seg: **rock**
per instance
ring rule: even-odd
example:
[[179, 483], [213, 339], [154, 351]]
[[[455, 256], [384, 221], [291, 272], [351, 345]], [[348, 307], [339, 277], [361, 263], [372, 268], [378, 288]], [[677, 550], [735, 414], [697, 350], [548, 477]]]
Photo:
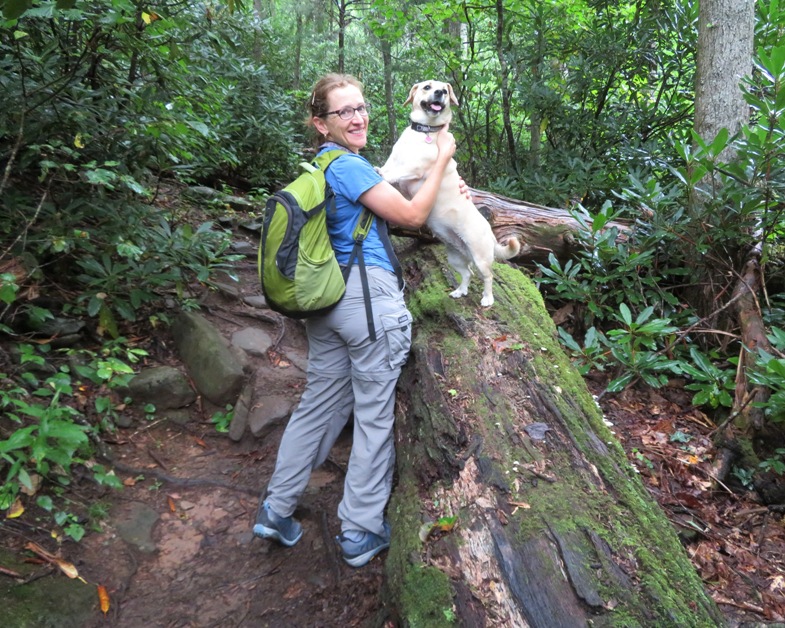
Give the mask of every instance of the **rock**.
[[246, 381], [244, 366], [226, 340], [215, 327], [200, 314], [193, 312], [185, 312], [177, 317], [172, 326], [172, 332], [176, 347], [199, 392], [215, 405], [221, 407], [228, 405], [234, 405]]
[[230, 248], [234, 253], [242, 255], [249, 258], [256, 258], [258, 253], [257, 247], [248, 242], [244, 241], [236, 241], [231, 244]]
[[260, 236], [263, 225], [263, 222], [260, 220], [252, 220], [243, 222], [238, 225], [240, 228], [250, 232], [258, 236]]
[[86, 326], [82, 320], [72, 318], [56, 316], [45, 320], [40, 320], [28, 315], [27, 324], [27, 329], [32, 331], [41, 336], [69, 336], [80, 335]]
[[268, 309], [267, 303], [265, 299], [262, 295], [251, 295], [243, 298], [243, 301], [248, 305], [255, 308], [262, 309]]
[[236, 211], [242, 211], [242, 212], [250, 210], [254, 208], [254, 203], [242, 197], [226, 195], [221, 198], [221, 201]]
[[163, 413], [163, 416], [169, 421], [177, 425], [184, 426], [191, 420], [191, 414], [187, 409], [181, 408], [169, 410]]
[[241, 289], [237, 283], [227, 283], [218, 281], [214, 281], [213, 285], [218, 291], [227, 296], [235, 298], [239, 298], [241, 295]]
[[158, 513], [150, 506], [141, 502], [125, 502], [120, 506], [120, 510], [113, 515], [116, 522], [115, 527], [119, 536], [128, 543], [146, 553], [152, 553], [157, 549], [152, 536], [153, 529], [159, 518]]
[[290, 363], [304, 373], [307, 373], [308, 360], [307, 355], [307, 351], [304, 353], [297, 351], [287, 351], [286, 357]]
[[233, 417], [229, 427], [229, 436], [233, 441], [237, 442], [241, 440], [246, 428], [252, 405], [254, 388], [254, 378], [250, 377], [243, 390], [234, 408]]
[[222, 195], [218, 190], [205, 186], [193, 186], [184, 191], [185, 196], [192, 198], [212, 199], [216, 199]]
[[191, 404], [197, 399], [186, 376], [176, 368], [168, 366], [159, 366], [145, 369], [131, 379], [128, 384], [128, 394], [139, 404], [153, 404], [157, 410], [164, 410], [181, 408]]
[[[213, 204], [219, 203], [233, 210], [245, 212], [254, 208], [255, 204], [245, 198], [237, 196], [226, 194], [208, 186], [194, 186], [184, 190], [184, 195], [188, 198], [194, 201], [207, 201]], [[218, 219], [219, 224], [234, 224], [234, 219], [225, 216]]]
[[248, 424], [253, 435], [258, 438], [265, 436], [284, 421], [291, 413], [295, 405], [293, 401], [286, 397], [278, 395], [272, 395], [259, 398], [248, 418]]
[[127, 429], [133, 425], [134, 417], [131, 412], [121, 412], [114, 418], [114, 422], [115, 426], [120, 428]]
[[264, 330], [257, 328], [247, 328], [234, 333], [231, 340], [232, 344], [242, 349], [252, 355], [264, 357], [273, 343], [271, 336]]

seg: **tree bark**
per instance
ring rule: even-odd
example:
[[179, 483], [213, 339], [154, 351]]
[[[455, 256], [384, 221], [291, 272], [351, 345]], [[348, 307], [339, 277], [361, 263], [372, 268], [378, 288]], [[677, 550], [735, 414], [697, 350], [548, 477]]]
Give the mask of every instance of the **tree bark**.
[[507, 148], [509, 155], [509, 163], [517, 174], [518, 168], [517, 152], [511, 118], [512, 100], [510, 86], [510, 71], [507, 56], [509, 47], [506, 41], [507, 35], [505, 24], [505, 9], [503, 0], [496, 0], [496, 53], [500, 68], [500, 83], [502, 98], [502, 112], [504, 132], [507, 140]]
[[[567, 210], [541, 206], [475, 189], [470, 189], [474, 203], [489, 222], [498, 241], [503, 242], [514, 236], [518, 238], [522, 245], [521, 251], [515, 262], [523, 264], [546, 263], [551, 252], [562, 262], [574, 256], [580, 248], [580, 242], [577, 236], [581, 224]], [[413, 231], [394, 227], [390, 231], [396, 235], [414, 237], [432, 241], [435, 237], [425, 228], [418, 231]], [[616, 228], [619, 234], [618, 238], [622, 240], [627, 238], [632, 228], [630, 223], [625, 221], [613, 221], [608, 223], [606, 228]]]
[[[702, 0], [699, 9], [695, 110], [695, 130], [705, 142], [711, 143], [721, 129], [726, 128], [732, 137], [749, 120], [749, 107], [745, 101], [740, 87], [741, 81], [751, 73], [754, 32], [754, 0]], [[732, 149], [728, 148], [719, 156], [722, 161], [732, 161], [734, 157]]]
[[706, 593], [674, 531], [637, 476], [580, 377], [558, 345], [555, 328], [534, 285], [525, 274], [508, 265], [496, 265], [495, 304], [489, 311], [478, 308], [480, 287], [476, 282], [467, 297], [456, 301], [447, 296], [455, 282], [446, 274], [442, 247], [410, 247], [400, 255], [407, 276], [409, 306], [416, 320], [412, 354], [401, 378], [396, 408], [397, 482], [388, 511], [394, 533], [385, 568], [388, 605], [402, 626], [485, 626], [561, 628], [584, 626], [722, 626], [722, 615]]

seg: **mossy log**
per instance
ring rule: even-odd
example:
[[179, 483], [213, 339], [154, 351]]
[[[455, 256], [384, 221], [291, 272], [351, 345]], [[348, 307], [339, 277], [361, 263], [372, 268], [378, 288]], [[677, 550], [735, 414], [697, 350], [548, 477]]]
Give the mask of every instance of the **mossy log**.
[[467, 298], [453, 301], [448, 295], [455, 282], [444, 261], [443, 248], [411, 242], [401, 256], [407, 274], [409, 306], [416, 319], [412, 353], [401, 379], [396, 411], [397, 481], [388, 512], [394, 531], [385, 567], [388, 608], [402, 627], [479, 626], [570, 628], [581, 626], [722, 626], [722, 615], [705, 590], [670, 523], [647, 492], [581, 378], [559, 346], [554, 327], [537, 290], [525, 273], [509, 265], [495, 265], [495, 305], [481, 309], [479, 282], [474, 283]]
[[[472, 200], [491, 225], [497, 240], [503, 242], [514, 236], [518, 238], [522, 244], [521, 251], [515, 261], [521, 264], [546, 263], [551, 252], [562, 262], [574, 256], [580, 247], [580, 241], [576, 236], [581, 226], [579, 222], [568, 210], [548, 207], [525, 202], [477, 189], [470, 189]], [[426, 227], [417, 232], [393, 227], [391, 232], [396, 235], [415, 237], [425, 240], [435, 240]], [[631, 224], [626, 221], [619, 220], [608, 222], [603, 229], [616, 228], [620, 240], [626, 239], [631, 229]], [[587, 217], [589, 225], [592, 221]]]

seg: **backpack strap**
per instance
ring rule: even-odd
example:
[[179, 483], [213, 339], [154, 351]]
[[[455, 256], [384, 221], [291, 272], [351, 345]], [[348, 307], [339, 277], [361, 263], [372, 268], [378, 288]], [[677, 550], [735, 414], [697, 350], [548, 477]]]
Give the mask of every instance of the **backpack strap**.
[[357, 259], [360, 273], [362, 287], [366, 313], [366, 317], [370, 340], [374, 343], [377, 339], [374, 321], [368, 280], [363, 251], [363, 243], [365, 239], [370, 231], [375, 215], [368, 210], [367, 208], [363, 207], [354, 230], [354, 245], [350, 255], [348, 263], [344, 270], [344, 280], [347, 281], [355, 258]]
[[394, 251], [388, 232], [387, 222], [374, 214], [364, 206], [354, 231], [354, 246], [350, 255], [349, 261], [344, 271], [344, 279], [347, 280], [355, 257], [358, 261], [365, 305], [367, 324], [371, 341], [375, 342], [377, 338], [373, 317], [369, 286], [363, 252], [363, 243], [369, 232], [375, 219], [378, 233], [398, 280], [399, 289], [403, 290], [404, 284], [401, 266]]

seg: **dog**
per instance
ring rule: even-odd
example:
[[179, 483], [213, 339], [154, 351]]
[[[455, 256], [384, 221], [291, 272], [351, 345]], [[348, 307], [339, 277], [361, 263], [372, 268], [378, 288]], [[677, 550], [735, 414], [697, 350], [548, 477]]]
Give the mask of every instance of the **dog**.
[[[512, 238], [504, 245], [498, 243], [488, 222], [469, 199], [459, 192], [459, 178], [456, 162], [452, 159], [446, 170], [433, 208], [426, 222], [429, 229], [446, 246], [449, 265], [460, 275], [460, 285], [449, 295], [454, 298], [464, 297], [468, 292], [472, 264], [484, 281], [481, 306], [489, 307], [494, 303], [492, 265], [495, 260], [507, 260], [519, 254], [520, 244], [517, 238]], [[439, 153], [433, 136], [452, 119], [451, 107], [459, 104], [449, 83], [430, 80], [414, 84], [404, 105], [411, 104], [410, 126], [405, 129], [395, 144], [387, 161], [379, 170], [381, 176], [409, 198], [415, 194], [432, 168]]]

